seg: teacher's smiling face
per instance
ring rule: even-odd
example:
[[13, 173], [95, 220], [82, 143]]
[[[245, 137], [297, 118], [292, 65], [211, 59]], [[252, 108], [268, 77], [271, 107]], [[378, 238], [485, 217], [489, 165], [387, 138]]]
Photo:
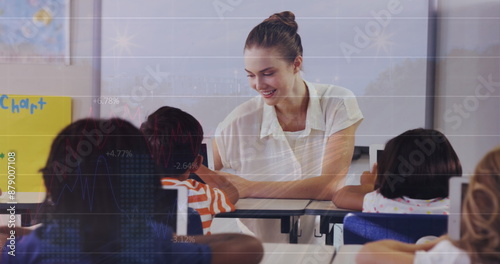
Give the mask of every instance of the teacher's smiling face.
[[302, 57], [297, 57], [292, 63], [284, 58], [275, 49], [271, 48], [253, 47], [245, 50], [244, 55], [245, 70], [249, 79], [250, 86], [260, 94], [268, 105], [275, 106], [283, 103], [292, 98], [303, 95], [298, 84], [301, 80], [299, 72], [302, 61]]

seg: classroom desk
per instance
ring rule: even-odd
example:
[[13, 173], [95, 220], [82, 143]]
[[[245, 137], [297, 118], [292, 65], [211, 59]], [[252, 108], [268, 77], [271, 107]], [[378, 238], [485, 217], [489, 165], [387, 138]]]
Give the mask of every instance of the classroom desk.
[[247, 198], [241, 199], [235, 204], [236, 210], [233, 212], [217, 214], [216, 217], [237, 218], [268, 218], [281, 219], [281, 233], [289, 233], [290, 237], [289, 239], [290, 243], [297, 243], [298, 237], [298, 220], [300, 216], [305, 214], [305, 207], [312, 201], [303, 199], [268, 199]]
[[295, 244], [273, 243], [263, 243], [264, 249], [264, 257], [260, 264], [298, 264], [309, 263], [320, 264], [324, 263], [333, 264], [356, 264], [355, 259], [362, 246], [363, 245], [347, 245], [341, 246], [337, 252], [333, 246], [323, 245]]
[[363, 245], [344, 245], [340, 247], [340, 248], [336, 253], [334, 257], [333, 262], [332, 264], [355, 264], [356, 262], [355, 260], [356, 256], [360, 250]]
[[45, 198], [45, 192], [16, 192], [15, 194], [16, 198], [14, 202], [10, 200], [8, 195], [5, 191], [0, 197], [0, 214], [11, 214], [7, 209], [11, 208], [11, 206], [15, 206], [15, 215], [21, 215], [21, 226], [31, 226], [32, 215], [33, 213], [37, 214], [40, 209], [42, 208], [42, 204]]
[[335, 247], [331, 246], [321, 245], [299, 244], [273, 243], [263, 243], [264, 249], [264, 257], [260, 264], [301, 264], [306, 263], [323, 264], [331, 264], [335, 254]]
[[331, 201], [312, 201], [305, 209], [305, 215], [320, 215], [320, 234], [325, 234], [325, 245], [333, 245], [334, 229], [332, 224], [339, 223], [343, 223], [344, 216], [353, 211], [344, 209], [337, 208]]

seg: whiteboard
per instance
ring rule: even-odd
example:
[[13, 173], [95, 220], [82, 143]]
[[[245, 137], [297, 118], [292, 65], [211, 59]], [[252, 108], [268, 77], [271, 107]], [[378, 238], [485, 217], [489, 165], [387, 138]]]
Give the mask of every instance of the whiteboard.
[[201, 122], [207, 136], [212, 136], [217, 125], [236, 106], [259, 94], [250, 88], [244, 69], [243, 58], [243, 46], [248, 33], [252, 28], [273, 13], [289, 10], [295, 13], [304, 49], [304, 59], [303, 78], [311, 82], [329, 83], [345, 87], [354, 92], [365, 118], [357, 131], [356, 146], [366, 146], [383, 143], [406, 130], [425, 126], [429, 107], [427, 85], [428, 78], [429, 10], [429, 1], [391, 0], [378, 0], [374, 1], [356, 0], [345, 1], [339, 0], [306, 1], [294, 0], [271, 1], [265, 0], [211, 0], [207, 1], [191, 0], [178, 1], [170, 0], [107, 0], [102, 2], [101, 90], [100, 109], [102, 117], [120, 116], [139, 126], [148, 115], [163, 105], [178, 107], [192, 114]]

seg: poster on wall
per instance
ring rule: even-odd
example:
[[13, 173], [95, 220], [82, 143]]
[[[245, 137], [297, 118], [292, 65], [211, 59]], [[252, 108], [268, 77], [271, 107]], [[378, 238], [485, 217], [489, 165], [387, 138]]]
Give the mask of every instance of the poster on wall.
[[36, 192], [45, 192], [45, 188], [40, 170], [45, 166], [53, 139], [63, 128], [71, 123], [72, 107], [71, 97], [61, 96], [44, 96], [0, 94], [0, 176], [0, 189], [3, 190], [0, 201], [5, 201], [8, 190], [15, 193]]
[[69, 0], [0, 0], [0, 63], [15, 63], [70, 64], [69, 27], [70, 4]]

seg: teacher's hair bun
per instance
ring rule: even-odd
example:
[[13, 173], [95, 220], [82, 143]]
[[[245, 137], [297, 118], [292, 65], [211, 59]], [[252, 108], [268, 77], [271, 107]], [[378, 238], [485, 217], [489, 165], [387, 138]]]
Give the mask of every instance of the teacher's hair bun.
[[293, 63], [298, 56], [302, 56], [303, 52], [300, 35], [297, 33], [298, 25], [295, 20], [295, 15], [289, 11], [284, 11], [279, 13], [275, 13], [253, 28], [248, 35], [245, 44], [245, 50], [255, 47], [268, 48], [274, 48], [279, 52], [282, 57], [291, 63]]
[[280, 23], [285, 25], [291, 28], [291, 33], [293, 34], [297, 33], [298, 25], [295, 20], [295, 14], [290, 11], [284, 11], [282, 12], [273, 14], [268, 18], [263, 21], [265, 22], [276, 23], [276, 24]]

